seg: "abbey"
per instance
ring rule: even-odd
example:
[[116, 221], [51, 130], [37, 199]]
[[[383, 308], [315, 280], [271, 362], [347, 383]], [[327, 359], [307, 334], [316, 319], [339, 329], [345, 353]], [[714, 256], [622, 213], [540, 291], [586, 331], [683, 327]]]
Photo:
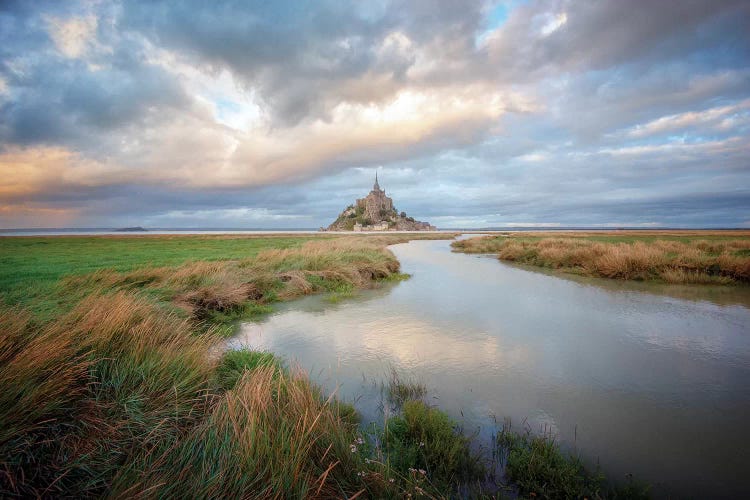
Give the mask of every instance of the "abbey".
[[436, 228], [428, 223], [414, 220], [403, 212], [399, 214], [394, 206], [393, 201], [380, 187], [376, 173], [375, 181], [373, 188], [367, 196], [356, 200], [356, 204], [348, 206], [326, 230], [333, 231], [417, 231], [436, 230]]

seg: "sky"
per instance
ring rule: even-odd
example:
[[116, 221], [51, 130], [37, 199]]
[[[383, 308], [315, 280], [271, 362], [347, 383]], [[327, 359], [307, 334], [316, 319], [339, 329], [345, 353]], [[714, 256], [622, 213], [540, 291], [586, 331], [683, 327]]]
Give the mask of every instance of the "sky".
[[316, 228], [331, 223], [342, 210], [371, 189], [375, 173], [398, 210], [441, 227], [750, 227], [750, 2], [709, 0], [492, 1], [436, 0], [343, 2], [337, 1], [28, 1], [0, 0], [0, 228], [113, 227]]

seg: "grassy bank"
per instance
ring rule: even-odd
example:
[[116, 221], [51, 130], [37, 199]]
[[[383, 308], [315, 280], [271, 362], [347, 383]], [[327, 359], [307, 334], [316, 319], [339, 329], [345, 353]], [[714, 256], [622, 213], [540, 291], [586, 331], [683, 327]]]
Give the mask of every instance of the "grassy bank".
[[231, 235], [123, 235], [119, 236], [58, 236], [36, 237], [0, 237], [0, 295], [4, 302], [30, 308], [37, 314], [47, 312], [51, 318], [60, 313], [59, 306], [70, 305], [66, 294], [61, 294], [60, 280], [64, 277], [84, 276], [99, 270], [122, 273], [148, 268], [163, 268], [167, 270], [192, 262], [211, 262], [234, 261], [250, 258], [267, 249], [297, 248], [318, 235], [294, 236], [287, 235], [254, 237]]
[[[399, 275], [399, 264], [384, 245], [409, 239], [403, 236], [392, 235], [357, 238], [267, 239], [239, 242], [232, 238], [194, 238], [176, 244], [171, 238], [35, 239], [2, 240], [5, 249], [16, 248], [12, 255], [4, 254], [0, 334], [0, 497], [32, 496], [253, 497], [401, 497], [409, 494], [439, 496], [459, 481], [451, 473], [413, 472], [422, 462], [391, 464], [391, 446], [410, 447], [419, 423], [404, 422], [386, 444], [383, 433], [370, 442], [360, 434], [353, 408], [321, 393], [304, 375], [285, 368], [272, 355], [247, 352], [211, 355], [226, 332], [225, 322], [276, 302], [309, 293], [358, 289]], [[43, 274], [19, 272], [24, 252]], [[184, 245], [197, 248], [159, 256], [158, 243], [171, 249]], [[84, 272], [78, 272], [78, 261], [88, 263]], [[41, 290], [45, 293], [28, 298], [28, 293]], [[86, 254], [87, 242], [92, 242], [92, 253]], [[432, 415], [426, 406], [416, 410]], [[195, 254], [204, 260], [189, 260]]]
[[721, 284], [750, 283], [750, 232], [744, 231], [726, 232], [685, 232], [673, 231], [664, 233], [652, 232], [575, 233], [552, 234], [548, 233], [512, 233], [474, 238], [454, 242], [452, 246], [457, 251], [468, 253], [496, 253], [501, 260], [565, 271], [582, 275], [616, 279], [654, 281], [670, 283]]

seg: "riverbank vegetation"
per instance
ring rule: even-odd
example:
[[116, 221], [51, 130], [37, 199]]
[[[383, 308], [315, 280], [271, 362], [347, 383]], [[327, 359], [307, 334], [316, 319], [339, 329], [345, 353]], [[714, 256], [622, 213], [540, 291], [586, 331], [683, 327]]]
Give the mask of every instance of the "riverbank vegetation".
[[618, 482], [609, 482], [598, 468], [591, 471], [575, 454], [564, 452], [552, 435], [544, 434], [517, 433], [512, 431], [508, 422], [497, 437], [498, 452], [504, 459], [506, 476], [512, 482], [521, 498], [544, 498], [555, 499], [559, 498], [620, 499], [650, 499], [650, 487], [634, 480], [630, 477]]
[[[257, 497], [288, 495], [296, 497], [397, 496], [441, 493], [428, 477], [392, 466], [364, 442], [353, 407], [324, 394], [302, 374], [286, 368], [270, 354], [241, 351], [220, 355], [221, 337], [229, 332], [226, 321], [278, 301], [320, 291], [367, 287], [384, 278], [401, 279], [398, 262], [384, 246], [412, 238], [390, 235], [372, 237], [324, 239], [265, 239], [239, 243], [236, 239], [188, 238], [185, 251], [158, 257], [157, 242], [174, 249], [173, 238], [99, 239], [62, 240], [63, 249], [55, 247], [57, 238], [4, 240], [0, 244], [19, 253], [3, 253], [0, 328], [0, 497], [30, 496]], [[28, 275], [19, 272], [24, 255], [36, 264]], [[207, 259], [189, 261], [190, 247]], [[88, 263], [77, 273], [76, 261]], [[93, 251], [86, 255], [86, 242], [93, 244]]]
[[479, 496], [487, 479], [485, 462], [447, 414], [424, 403], [425, 385], [393, 375], [388, 390], [399, 406], [381, 428], [361, 429], [355, 407], [319, 390], [304, 374], [270, 354], [245, 350], [222, 352], [222, 343], [235, 319], [265, 311], [277, 301], [317, 292], [339, 293], [376, 285], [377, 281], [403, 279], [398, 263], [385, 245], [432, 235], [376, 235], [361, 237], [280, 237], [268, 238], [206, 237], [6, 238], [1, 240], [0, 286], [0, 497], [247, 497], [440, 498], [463, 492]]
[[657, 281], [670, 283], [719, 284], [750, 283], [750, 232], [745, 231], [721, 232], [653, 232], [571, 233], [554, 234], [514, 233], [473, 238], [457, 241], [452, 244], [454, 250], [466, 253], [496, 253], [499, 259], [516, 263], [560, 270], [582, 275], [625, 280]]

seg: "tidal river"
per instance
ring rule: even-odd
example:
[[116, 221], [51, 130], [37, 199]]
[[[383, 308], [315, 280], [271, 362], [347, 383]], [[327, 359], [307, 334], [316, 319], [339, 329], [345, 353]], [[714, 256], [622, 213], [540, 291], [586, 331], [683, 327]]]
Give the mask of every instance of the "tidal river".
[[382, 383], [391, 366], [406, 376], [424, 382], [430, 389], [428, 400], [448, 412], [468, 432], [485, 441], [509, 418], [515, 430], [552, 431], [567, 449], [576, 449], [589, 464], [599, 463], [608, 477], [621, 478], [630, 473], [651, 483], [656, 497], [747, 497], [750, 493], [750, 441], [747, 424], [750, 417], [750, 291], [746, 287], [714, 288], [660, 286], [563, 277], [512, 266], [489, 257], [451, 253], [449, 241], [416, 241], [390, 247], [412, 279], [363, 293], [335, 304], [319, 296], [289, 303], [261, 322], [244, 324], [232, 343], [270, 351], [306, 369], [317, 383], [356, 404], [367, 420], [382, 421]]

